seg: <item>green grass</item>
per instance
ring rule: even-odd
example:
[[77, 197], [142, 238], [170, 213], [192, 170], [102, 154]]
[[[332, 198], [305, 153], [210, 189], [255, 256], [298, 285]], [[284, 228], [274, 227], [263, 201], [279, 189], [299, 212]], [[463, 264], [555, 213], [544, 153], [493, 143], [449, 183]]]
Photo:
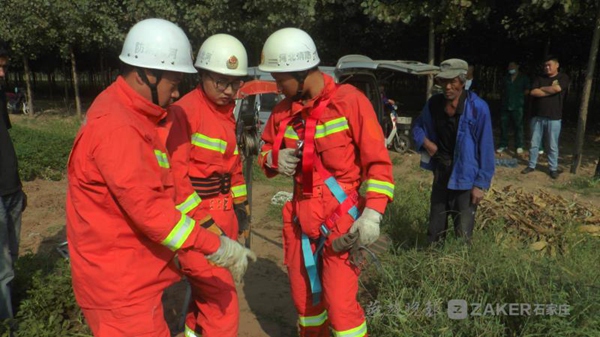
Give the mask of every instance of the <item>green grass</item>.
[[[429, 192], [426, 185], [399, 182], [394, 202], [388, 209], [382, 227], [394, 238], [396, 246], [395, 252], [383, 257], [383, 271], [370, 279], [361, 298], [367, 310], [370, 334], [377, 337], [418, 336], [600, 336], [600, 279], [597, 264], [600, 259], [600, 239], [576, 232], [576, 224], [565, 220], [557, 224], [566, 227], [562, 239], [568, 248], [561, 254], [553, 256], [529, 250], [525, 243], [516, 242], [506, 231], [502, 219], [494, 219], [483, 229], [475, 232], [472, 245], [468, 246], [450, 235], [443, 247], [429, 247], [426, 243], [426, 234]], [[501, 315], [469, 316], [463, 320], [450, 319], [446, 310], [450, 299], [460, 299], [470, 303], [489, 303], [495, 309], [497, 304], [516, 303], [533, 306], [537, 304], [569, 305], [570, 315], [563, 317], [552, 315]]]
[[559, 189], [571, 190], [584, 195], [600, 195], [600, 179], [592, 177], [576, 176], [560, 186], [559, 185]]
[[16, 150], [19, 166], [19, 173], [22, 180], [29, 181], [38, 178], [50, 180], [61, 180], [65, 175], [67, 162], [73, 142], [79, 126], [78, 120], [73, 118], [65, 118], [61, 119], [49, 118], [40, 119], [30, 118], [24, 118], [14, 125], [10, 132]]

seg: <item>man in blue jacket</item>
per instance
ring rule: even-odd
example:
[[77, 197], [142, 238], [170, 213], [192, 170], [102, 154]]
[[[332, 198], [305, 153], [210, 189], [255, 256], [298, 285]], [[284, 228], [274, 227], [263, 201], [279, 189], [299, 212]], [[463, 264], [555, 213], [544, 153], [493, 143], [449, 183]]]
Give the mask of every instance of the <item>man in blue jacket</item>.
[[432, 96], [415, 122], [413, 134], [417, 147], [422, 154], [421, 167], [433, 171], [433, 179], [430, 208], [428, 236], [430, 242], [436, 242], [444, 239], [446, 233], [448, 215], [452, 215], [456, 236], [470, 241], [474, 226], [475, 212], [486, 191], [490, 186], [494, 171], [494, 148], [490, 112], [487, 103], [471, 91], [465, 90], [465, 86], [468, 64], [464, 60], [450, 59], [441, 63], [440, 72], [436, 76], [436, 83], [441, 86], [443, 93]]

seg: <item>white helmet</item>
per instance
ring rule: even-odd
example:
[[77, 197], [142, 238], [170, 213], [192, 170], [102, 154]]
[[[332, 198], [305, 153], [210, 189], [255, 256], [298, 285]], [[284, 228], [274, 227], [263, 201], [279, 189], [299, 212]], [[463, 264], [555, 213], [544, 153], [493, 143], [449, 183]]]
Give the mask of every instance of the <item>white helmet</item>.
[[227, 34], [216, 34], [206, 39], [200, 48], [195, 65], [198, 68], [207, 70], [224, 75], [237, 76], [247, 76], [247, 53], [242, 43], [236, 38]]
[[119, 57], [121, 61], [132, 66], [136, 67], [169, 71], [187, 73], [197, 73], [197, 71], [193, 66], [192, 51], [190, 43], [186, 35], [183, 30], [173, 23], [162, 19], [153, 18], [141, 21], [134, 25], [130, 30], [127, 35], [123, 45], [122, 51]]
[[295, 28], [283, 28], [270, 35], [263, 47], [259, 69], [265, 72], [295, 72], [307, 70], [313, 68], [318, 65], [320, 61], [315, 44], [311, 37], [305, 31]]

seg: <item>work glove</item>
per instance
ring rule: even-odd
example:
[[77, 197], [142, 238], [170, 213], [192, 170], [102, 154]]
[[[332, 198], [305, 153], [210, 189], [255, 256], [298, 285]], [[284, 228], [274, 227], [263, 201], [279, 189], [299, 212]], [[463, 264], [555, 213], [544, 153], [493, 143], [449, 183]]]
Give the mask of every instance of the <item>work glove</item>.
[[[296, 167], [300, 159], [295, 155], [296, 149], [286, 148], [279, 151], [278, 161], [276, 170], [280, 173], [289, 176], [293, 176], [295, 173]], [[267, 156], [267, 161], [266, 163], [268, 167], [273, 167], [272, 156], [272, 151], [270, 151]]]
[[220, 247], [215, 253], [205, 256], [208, 260], [216, 265], [229, 269], [236, 283], [241, 283], [244, 274], [247, 268], [248, 260], [256, 261], [256, 255], [250, 250], [244, 247], [237, 242], [230, 239], [225, 236], [220, 236]]
[[234, 212], [235, 212], [238, 223], [238, 234], [240, 234], [247, 230], [249, 225], [249, 205], [247, 200], [242, 201], [244, 202], [238, 203], [234, 203]]
[[360, 241], [363, 245], [367, 246], [371, 244], [377, 240], [380, 234], [380, 227], [379, 225], [382, 219], [382, 214], [370, 208], [365, 207], [362, 213], [359, 218], [355, 221], [349, 231], [350, 233], [354, 233], [358, 231], [359, 235]]

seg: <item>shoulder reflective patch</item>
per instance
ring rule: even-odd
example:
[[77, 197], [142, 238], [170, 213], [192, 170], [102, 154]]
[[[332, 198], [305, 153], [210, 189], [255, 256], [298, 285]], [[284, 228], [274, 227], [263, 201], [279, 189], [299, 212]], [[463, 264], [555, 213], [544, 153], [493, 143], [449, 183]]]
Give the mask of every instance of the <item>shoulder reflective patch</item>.
[[247, 195], [247, 188], [245, 184], [243, 185], [235, 186], [231, 188], [233, 195], [234, 198], [245, 196]]
[[386, 195], [387, 196], [391, 199], [393, 199], [394, 188], [393, 184], [388, 182], [376, 180], [374, 179], [368, 179], [367, 182], [367, 187], [366, 191], [369, 192], [374, 192]]
[[183, 213], [186, 214], [188, 213], [200, 204], [202, 200], [196, 192], [193, 192], [184, 202], [176, 206], [177, 209]]
[[193, 133], [191, 143], [196, 146], [207, 149], [213, 151], [219, 152], [222, 154], [224, 154], [227, 147], [227, 142], [223, 140], [216, 138], [211, 138], [202, 134], [198, 133]]
[[161, 243], [168, 248], [173, 251], [180, 249], [183, 244], [187, 239], [192, 231], [195, 225], [195, 221], [189, 217], [182, 213], [180, 220], [177, 223], [171, 231], [165, 240]]
[[294, 130], [292, 126], [287, 126], [286, 131], [284, 134], [284, 138], [292, 139], [295, 140], [299, 140], [299, 137], [295, 130]]
[[154, 152], [157, 159], [158, 163], [159, 166], [165, 168], [170, 168], [170, 166], [168, 160], [167, 154], [157, 149], [155, 149]]
[[326, 122], [321, 125], [317, 125], [316, 128], [315, 138], [321, 138], [326, 137], [338, 132], [349, 129], [348, 120], [344, 117], [339, 117], [341, 118], [334, 119]]

